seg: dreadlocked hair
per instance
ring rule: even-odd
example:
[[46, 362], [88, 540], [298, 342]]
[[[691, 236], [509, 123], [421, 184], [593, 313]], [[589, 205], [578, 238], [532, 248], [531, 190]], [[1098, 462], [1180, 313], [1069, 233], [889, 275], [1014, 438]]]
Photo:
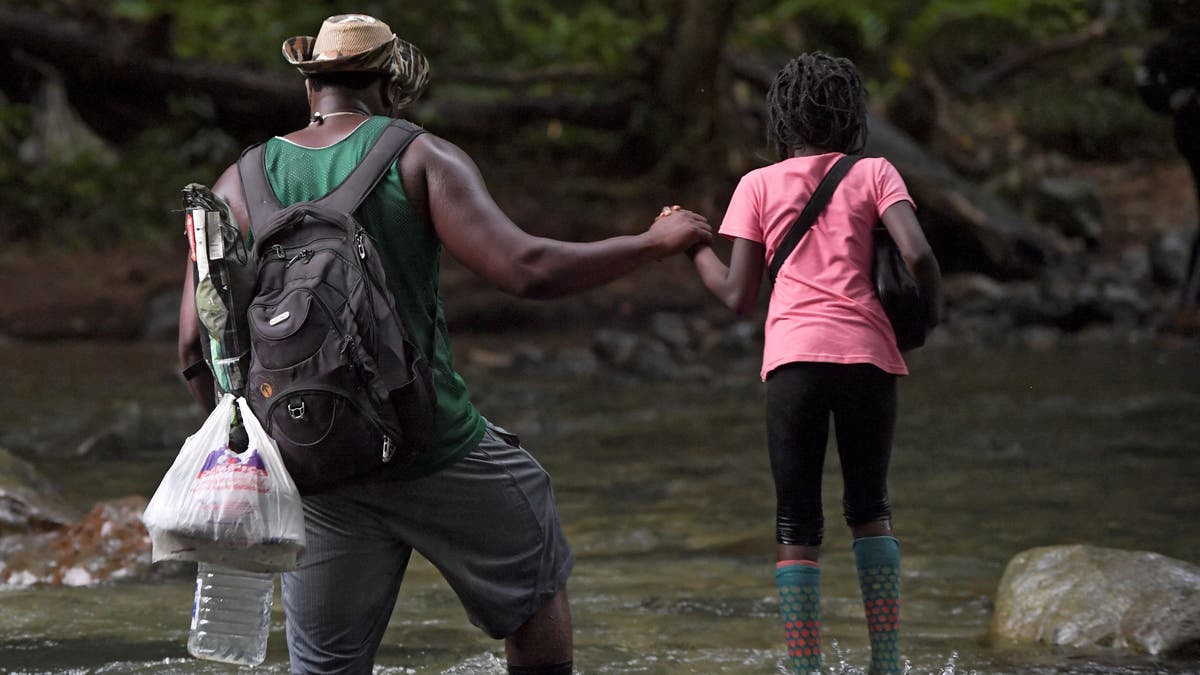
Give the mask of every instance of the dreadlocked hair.
[[861, 152], [867, 139], [866, 92], [856, 68], [849, 59], [830, 56], [818, 51], [803, 54], [793, 59], [778, 72], [767, 93], [768, 144], [773, 146], [781, 159], [791, 157], [793, 150], [808, 147], [853, 154]]

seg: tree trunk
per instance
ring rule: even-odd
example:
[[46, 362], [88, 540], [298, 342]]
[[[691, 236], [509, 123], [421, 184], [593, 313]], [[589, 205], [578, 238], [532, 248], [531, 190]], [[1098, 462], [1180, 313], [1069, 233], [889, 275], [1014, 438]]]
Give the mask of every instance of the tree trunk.
[[213, 122], [247, 141], [287, 131], [303, 123], [307, 113], [301, 76], [269, 73], [234, 66], [175, 60], [153, 49], [154, 42], [116, 23], [52, 17], [36, 12], [0, 6], [0, 32], [13, 62], [28, 72], [51, 68], [61, 73], [71, 102], [84, 120], [102, 136], [120, 142], [169, 117], [168, 99], [170, 95], [206, 96], [211, 100], [215, 117]]
[[662, 143], [659, 166], [671, 177], [689, 176], [712, 166], [719, 154], [712, 140], [716, 134], [719, 92], [717, 84], [724, 44], [737, 4], [735, 0], [682, 0], [677, 4], [675, 28], [668, 37], [669, 48], [663, 56], [655, 88], [656, 102], [650, 136]]

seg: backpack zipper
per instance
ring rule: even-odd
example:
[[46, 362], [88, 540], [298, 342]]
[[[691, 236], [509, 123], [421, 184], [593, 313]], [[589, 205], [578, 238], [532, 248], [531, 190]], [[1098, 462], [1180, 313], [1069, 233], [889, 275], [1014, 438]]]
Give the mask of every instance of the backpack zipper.
[[[359, 267], [362, 275], [376, 292], [382, 294], [391, 294], [384, 282], [376, 278], [366, 264], [362, 262]], [[356, 242], [360, 248], [361, 261], [366, 261], [366, 252], [364, 238], [371, 239], [374, 243], [374, 238], [359, 224], [356, 231]], [[404, 338], [415, 345], [408, 329], [403, 325], [398, 309], [392, 313], [392, 318]], [[371, 309], [373, 322], [377, 322], [372, 295], [369, 295], [368, 305]], [[424, 357], [418, 350], [418, 356]]]
[[312, 259], [316, 252], [312, 249], [305, 248], [297, 254], [285, 262], [285, 268], [289, 268], [297, 262], [303, 260], [306, 264]]
[[366, 262], [367, 250], [365, 238], [369, 236], [360, 224], [356, 223], [355, 242], [359, 257], [356, 262], [360, 275], [364, 280], [367, 294], [367, 306], [370, 313], [371, 325], [378, 325], [377, 315], [374, 300], [374, 294], [370, 291], [373, 278]]
[[367, 256], [367, 252], [364, 241], [364, 236], [365, 230], [359, 225], [355, 234], [355, 241], [360, 260], [365, 260]]
[[[388, 293], [387, 289], [380, 289], [373, 276], [366, 260], [368, 252], [365, 239], [370, 236], [362, 225], [356, 222], [355, 243], [358, 254], [358, 266], [360, 274], [364, 281], [368, 309], [371, 314], [371, 321], [373, 325], [378, 324], [375, 304], [375, 293]], [[382, 459], [383, 463], [389, 462], [394, 455], [396, 446], [389, 434], [383, 432]], [[367, 395], [378, 409], [381, 405], [370, 386], [366, 386]], [[401, 323], [399, 327], [401, 336], [407, 336], [407, 332]], [[398, 323], [399, 318], [394, 310], [393, 317]]]

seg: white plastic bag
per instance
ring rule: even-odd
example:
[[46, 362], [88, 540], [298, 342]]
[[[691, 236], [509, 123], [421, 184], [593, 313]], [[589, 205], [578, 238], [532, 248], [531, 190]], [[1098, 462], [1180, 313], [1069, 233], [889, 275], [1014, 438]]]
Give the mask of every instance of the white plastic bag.
[[[285, 468], [278, 449], [251, 412], [245, 400], [226, 393], [197, 433], [189, 437], [150, 501], [142, 517], [152, 541], [152, 560], [184, 560], [208, 562], [259, 572], [294, 570], [305, 545], [303, 513], [299, 492]], [[249, 440], [246, 450], [239, 454], [229, 449], [229, 429], [236, 404]]]

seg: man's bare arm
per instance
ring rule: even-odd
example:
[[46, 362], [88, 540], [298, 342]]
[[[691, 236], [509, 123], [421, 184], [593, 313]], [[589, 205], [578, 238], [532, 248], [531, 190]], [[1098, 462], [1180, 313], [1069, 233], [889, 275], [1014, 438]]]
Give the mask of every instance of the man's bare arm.
[[475, 163], [460, 149], [445, 140], [429, 135], [419, 137], [402, 160], [407, 190], [427, 194], [427, 209], [438, 235], [452, 255], [470, 269], [508, 293], [522, 297], [543, 298], [559, 297], [605, 285], [650, 261], [711, 241], [711, 229], [704, 217], [682, 209], [654, 222], [648, 230], [638, 235], [618, 236], [594, 242], [567, 242], [529, 234], [512, 222], [494, 202]]

